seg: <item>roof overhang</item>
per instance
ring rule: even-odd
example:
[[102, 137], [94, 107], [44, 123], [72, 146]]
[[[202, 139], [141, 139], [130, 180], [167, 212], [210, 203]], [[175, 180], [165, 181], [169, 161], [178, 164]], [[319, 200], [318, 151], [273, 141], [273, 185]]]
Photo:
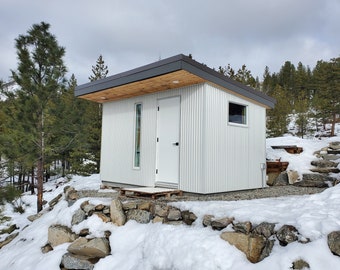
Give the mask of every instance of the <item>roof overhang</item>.
[[143, 95], [201, 83], [205, 82], [209, 82], [223, 88], [227, 91], [233, 92], [237, 95], [244, 97], [269, 108], [273, 108], [275, 104], [275, 100], [259, 91], [230, 79], [216, 71], [205, 66], [186, 56], [181, 54], [148, 65], [102, 79], [81, 85], [76, 87], [75, 92], [75, 96], [95, 102], [101, 103]]

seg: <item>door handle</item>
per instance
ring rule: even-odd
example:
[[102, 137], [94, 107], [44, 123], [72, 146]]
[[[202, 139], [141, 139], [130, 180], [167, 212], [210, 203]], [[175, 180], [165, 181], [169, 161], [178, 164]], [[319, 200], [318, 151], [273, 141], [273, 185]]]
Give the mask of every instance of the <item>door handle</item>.
[[174, 142], [173, 145], [178, 146], [179, 144], [179, 142]]

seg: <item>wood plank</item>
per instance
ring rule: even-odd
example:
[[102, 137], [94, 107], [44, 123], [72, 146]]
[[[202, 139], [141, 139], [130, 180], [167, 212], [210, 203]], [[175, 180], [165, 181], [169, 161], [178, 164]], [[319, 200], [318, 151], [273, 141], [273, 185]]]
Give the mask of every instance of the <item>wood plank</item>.
[[133, 197], [146, 197], [154, 199], [156, 199], [159, 197], [165, 197], [170, 198], [172, 194], [173, 195], [182, 196], [182, 191], [178, 190], [161, 188], [143, 187], [145, 188], [125, 188], [121, 189], [120, 193], [122, 196]]
[[184, 70], [173, 72], [156, 77], [119, 86], [89, 94], [80, 96], [80, 98], [86, 99], [100, 103], [104, 103], [109, 101], [118, 100], [141, 95], [173, 89], [200, 83], [205, 82], [205, 80], [199, 77]]

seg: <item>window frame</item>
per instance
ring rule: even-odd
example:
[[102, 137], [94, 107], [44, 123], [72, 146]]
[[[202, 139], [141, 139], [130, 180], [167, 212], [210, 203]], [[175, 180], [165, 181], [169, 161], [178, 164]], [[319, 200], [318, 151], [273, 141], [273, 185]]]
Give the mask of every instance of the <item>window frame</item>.
[[[141, 136], [142, 116], [143, 106], [142, 102], [136, 102], [134, 105], [134, 128], [133, 135], [134, 133], [133, 140], [133, 169], [137, 170], [141, 168]], [[138, 109], [139, 105], [140, 107], [139, 111]]]
[[[248, 105], [243, 104], [241, 103], [230, 101], [228, 103], [228, 124], [231, 125], [243, 127], [248, 127], [248, 114], [249, 108], [248, 110]], [[237, 105], [237, 106], [241, 106], [243, 107], [243, 111], [245, 115], [242, 115], [242, 123], [238, 122], [234, 122], [230, 120], [230, 115], [231, 117], [230, 110], [230, 104]]]

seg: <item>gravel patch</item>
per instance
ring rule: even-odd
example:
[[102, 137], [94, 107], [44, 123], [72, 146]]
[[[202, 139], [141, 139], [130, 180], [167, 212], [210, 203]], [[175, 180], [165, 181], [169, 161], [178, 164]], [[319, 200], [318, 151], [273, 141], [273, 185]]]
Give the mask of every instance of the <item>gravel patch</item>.
[[[327, 188], [305, 187], [299, 187], [291, 185], [285, 186], [272, 186], [263, 188], [248, 190], [235, 191], [212, 194], [199, 194], [183, 192], [183, 196], [178, 196], [174, 195], [169, 198], [163, 197], [159, 197], [156, 201], [166, 202], [187, 201], [227, 201], [248, 200], [288, 196], [307, 195], [313, 194], [320, 193]], [[87, 197], [100, 197], [111, 198], [113, 199], [119, 197], [122, 201], [129, 200], [145, 200], [143, 199], [151, 200], [151, 198], [142, 196], [138, 197], [131, 197], [119, 196], [119, 189], [117, 190], [109, 190], [112, 192], [101, 192], [97, 190], [82, 190], [78, 191], [80, 198]]]
[[307, 195], [319, 193], [325, 190], [327, 188], [305, 187], [298, 187], [290, 185], [288, 186], [273, 186], [264, 188], [248, 190], [236, 191], [215, 194], [201, 195], [189, 193], [184, 193], [183, 196], [173, 196], [170, 198], [160, 198], [157, 200], [172, 201], [208, 201], [212, 200], [216, 201], [218, 200], [227, 201], [248, 200], [265, 198], [280, 197], [286, 196]]

